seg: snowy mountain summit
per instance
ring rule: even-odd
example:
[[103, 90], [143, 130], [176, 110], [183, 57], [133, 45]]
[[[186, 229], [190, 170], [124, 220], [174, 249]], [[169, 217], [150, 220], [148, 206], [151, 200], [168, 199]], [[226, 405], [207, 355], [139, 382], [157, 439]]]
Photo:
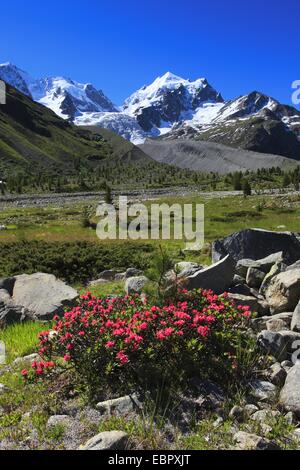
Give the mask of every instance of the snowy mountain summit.
[[201, 78], [194, 81], [187, 80], [168, 72], [166, 74], [156, 79], [152, 84], [143, 87], [139, 90], [131, 95], [124, 103], [123, 110], [130, 115], [135, 116], [142, 129], [148, 132], [155, 128], [170, 127], [175, 123], [184, 120], [191, 119], [197, 110], [206, 106], [212, 106], [224, 102], [221, 94], [211, 87], [205, 78]]
[[256, 91], [229, 101], [224, 101], [222, 95], [211, 86], [205, 78], [191, 80], [182, 78], [169, 72], [157, 78], [150, 84], [142, 87], [125, 100], [124, 105], [118, 109], [101, 90], [97, 90], [92, 84], [83, 84], [64, 77], [54, 77], [35, 79], [14, 65], [7, 63], [0, 65], [0, 78], [41, 104], [48, 107], [61, 117], [79, 125], [104, 127], [113, 131], [136, 144], [141, 144], [149, 137], [157, 137], [165, 135], [165, 139], [192, 138], [198, 135], [202, 138], [223, 140], [226, 134], [226, 144], [241, 145], [240, 134], [246, 135], [253, 126], [252, 118], [259, 119], [261, 129], [257, 133], [270, 133], [265, 124], [276, 120], [282, 127], [282, 132], [292, 132], [298, 139], [300, 135], [300, 113], [295, 108], [281, 104], [272, 98]]
[[156, 137], [169, 132], [174, 124], [184, 121], [193, 119], [197, 115], [197, 120], [210, 121], [212, 114], [216, 114], [224, 102], [223, 98], [215, 89], [210, 86], [204, 77], [194, 81], [187, 80], [168, 72], [161, 77], [156, 78], [150, 85], [144, 86], [129, 97], [125, 102], [119, 113], [85, 113], [74, 120], [77, 125], [94, 125], [108, 128], [137, 144], [144, 142], [147, 137]]
[[28, 74], [11, 63], [7, 62], [7, 63], [0, 64], [0, 79], [4, 81], [20, 91], [22, 93], [27, 96], [32, 97], [28, 85], [31, 80]]
[[0, 64], [0, 78], [16, 88], [27, 96], [51, 109], [62, 118], [72, 120], [86, 112], [115, 112], [117, 110], [111, 101], [105, 96], [101, 90], [97, 90], [90, 84], [82, 84], [65, 77], [53, 77], [38, 79], [34, 79], [29, 75], [11, 63]]
[[90, 84], [82, 84], [65, 77], [51, 77], [39, 79], [34, 79], [27, 73], [10, 63], [0, 65], [0, 79], [2, 79], [36, 101], [48, 107], [61, 117], [69, 120], [78, 125], [92, 125], [109, 128], [125, 138], [137, 143], [141, 143], [148, 137], [153, 137], [161, 135], [169, 131], [175, 123], [192, 119], [197, 113], [205, 122], [211, 120], [211, 115], [216, 113], [224, 101], [221, 95], [209, 85], [205, 78], [201, 78], [194, 81], [187, 80], [168, 72], [164, 75], [155, 79], [151, 84], [143, 87], [128, 98], [120, 109], [116, 108], [113, 104], [102, 92]]

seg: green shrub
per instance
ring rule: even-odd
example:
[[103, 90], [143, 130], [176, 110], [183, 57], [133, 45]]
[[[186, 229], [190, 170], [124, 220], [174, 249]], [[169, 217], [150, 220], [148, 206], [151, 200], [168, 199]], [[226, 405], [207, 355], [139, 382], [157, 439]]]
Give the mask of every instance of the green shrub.
[[20, 241], [12, 243], [0, 243], [0, 277], [7, 277], [24, 273], [31, 274], [35, 272], [43, 272], [53, 274], [71, 284], [84, 283], [92, 279], [96, 279], [100, 272], [106, 269], [117, 268], [121, 267], [126, 268], [130, 259], [130, 265], [144, 270], [149, 264], [149, 260], [154, 247], [149, 244], [139, 244], [138, 249], [136, 244], [132, 242], [103, 244], [83, 241], [73, 242]]
[[65, 314], [63, 318], [55, 318], [54, 332], [45, 331], [40, 334], [40, 354], [44, 361], [34, 363], [30, 371], [23, 371], [24, 376], [30, 378], [36, 375], [42, 377], [53, 371], [58, 363], [61, 368], [61, 360], [72, 366], [77, 373], [77, 379], [96, 395], [102, 390], [113, 393], [128, 392], [134, 389], [142, 389], [157, 390], [163, 382], [168, 387], [186, 385], [187, 380], [196, 375], [205, 378], [215, 379], [223, 384], [237, 377], [237, 347], [241, 348], [240, 334], [241, 328], [250, 316], [249, 307], [237, 306], [224, 294], [219, 297], [210, 291], [201, 290], [192, 292], [182, 291], [174, 304], [168, 304], [161, 307], [150, 304], [137, 295], [114, 298], [97, 298], [88, 293], [82, 296], [81, 304]]

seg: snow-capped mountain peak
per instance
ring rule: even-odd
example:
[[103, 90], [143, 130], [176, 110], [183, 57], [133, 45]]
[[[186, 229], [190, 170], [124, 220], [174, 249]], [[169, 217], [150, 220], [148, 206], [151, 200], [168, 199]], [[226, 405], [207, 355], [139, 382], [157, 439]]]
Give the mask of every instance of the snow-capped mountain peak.
[[0, 79], [5, 81], [36, 101], [48, 107], [61, 117], [70, 119], [71, 120], [85, 112], [93, 113], [94, 112], [119, 112], [113, 104], [104, 94], [101, 90], [97, 90], [91, 83], [83, 84], [62, 76], [52, 77], [48, 77], [40, 79], [34, 79], [13, 64], [5, 63], [0, 66]]
[[83, 84], [64, 77], [59, 76], [57, 77], [50, 77], [38, 80], [29, 88], [34, 99], [44, 105], [50, 108], [62, 117], [67, 117], [72, 120], [83, 113], [88, 112], [117, 112], [116, 108], [110, 100], [105, 96], [101, 90], [96, 90], [91, 83]]
[[33, 80], [26, 72], [17, 67], [13, 64], [9, 62], [5, 62], [7, 63], [0, 64], [0, 79], [4, 81], [14, 87], [27, 96], [32, 97], [29, 89], [29, 85]]
[[170, 128], [176, 122], [189, 118], [201, 107], [205, 104], [210, 103], [214, 104], [223, 102], [222, 96], [212, 87], [209, 84], [205, 78], [200, 78], [194, 81], [182, 78], [170, 72], [166, 72], [163, 76], [158, 77], [150, 84], [141, 88], [130, 96], [125, 102], [123, 107], [123, 111], [130, 115], [135, 117], [144, 131], [151, 131], [155, 132], [156, 129], [165, 129]]

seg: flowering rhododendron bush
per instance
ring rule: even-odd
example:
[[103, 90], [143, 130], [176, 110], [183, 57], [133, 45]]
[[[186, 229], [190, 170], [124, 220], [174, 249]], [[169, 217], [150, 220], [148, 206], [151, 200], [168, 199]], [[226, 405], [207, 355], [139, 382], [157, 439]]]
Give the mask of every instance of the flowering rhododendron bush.
[[195, 373], [205, 375], [213, 363], [223, 372], [235, 368], [235, 337], [250, 316], [249, 308], [244, 306], [236, 306], [225, 294], [218, 296], [211, 291], [200, 290], [190, 292], [182, 290], [175, 304], [169, 304], [161, 307], [148, 304], [147, 299], [143, 299], [137, 295], [114, 298], [97, 298], [88, 293], [82, 296], [79, 305], [64, 314], [63, 318], [56, 317], [53, 330], [40, 333], [40, 355], [44, 360], [32, 363], [32, 372], [23, 371], [23, 376], [37, 375], [42, 376], [65, 364], [74, 369], [75, 376], [89, 387], [94, 388], [106, 385], [126, 389], [138, 385], [150, 387], [164, 378], [170, 382], [188, 377]]

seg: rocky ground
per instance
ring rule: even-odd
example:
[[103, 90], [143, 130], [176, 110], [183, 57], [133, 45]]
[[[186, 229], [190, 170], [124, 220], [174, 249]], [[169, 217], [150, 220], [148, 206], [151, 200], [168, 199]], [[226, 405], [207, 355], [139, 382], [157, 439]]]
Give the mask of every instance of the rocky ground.
[[[89, 403], [82, 401], [78, 392], [70, 386], [68, 377], [59, 379], [50, 392], [47, 413], [43, 401], [30, 406], [31, 394], [25, 408], [20, 407], [19, 415], [10, 415], [11, 399], [20, 400], [20, 384], [18, 393], [11, 389], [15, 374], [35, 357], [19, 358], [1, 369], [0, 400], [0, 448], [48, 448], [87, 449], [160, 448], [173, 449], [198, 448], [261, 449], [300, 449], [300, 235], [287, 232], [272, 232], [261, 230], [243, 230], [214, 243], [213, 252], [214, 264], [204, 267], [192, 262], [181, 262], [177, 267], [179, 275], [188, 289], [201, 288], [213, 288], [218, 294], [227, 291], [230, 298], [241, 305], [249, 305], [256, 316], [251, 320], [248, 333], [258, 347], [259, 354], [255, 359], [252, 376], [247, 385], [234, 397], [215, 383], [194, 378], [193, 383], [188, 384], [186, 392], [176, 397], [176, 410], [162, 422], [155, 418], [150, 418], [148, 397], [135, 394]], [[0, 288], [0, 316], [3, 324], [18, 322], [25, 317], [37, 320], [47, 320], [49, 315], [60, 314], [64, 306], [76, 302], [77, 292], [50, 275], [36, 274], [1, 280]], [[142, 292], [147, 279], [141, 271], [131, 268], [121, 273], [116, 270], [105, 270], [91, 286], [112, 281], [124, 282], [124, 289], [127, 293]], [[42, 391], [32, 388], [31, 393], [38, 395]], [[52, 403], [53, 394], [62, 398]], [[170, 280], [175, 273], [169, 272]]]

